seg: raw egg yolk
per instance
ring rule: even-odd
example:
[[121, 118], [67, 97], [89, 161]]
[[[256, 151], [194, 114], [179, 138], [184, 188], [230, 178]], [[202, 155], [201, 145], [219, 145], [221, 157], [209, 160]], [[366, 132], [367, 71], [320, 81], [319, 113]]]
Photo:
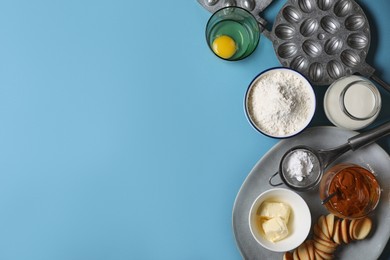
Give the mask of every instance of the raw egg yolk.
[[236, 50], [236, 44], [234, 40], [231, 37], [224, 35], [218, 37], [213, 41], [212, 48], [216, 55], [217, 55], [222, 58], [227, 59], [231, 57], [235, 54]]

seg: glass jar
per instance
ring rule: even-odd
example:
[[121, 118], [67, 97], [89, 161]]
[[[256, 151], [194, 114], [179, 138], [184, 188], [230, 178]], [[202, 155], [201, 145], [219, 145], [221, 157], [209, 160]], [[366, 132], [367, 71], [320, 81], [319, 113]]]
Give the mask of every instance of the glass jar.
[[322, 201], [326, 200], [324, 205], [329, 211], [338, 217], [352, 219], [365, 217], [375, 209], [379, 202], [381, 191], [379, 184], [373, 173], [365, 168], [355, 164], [347, 163], [337, 164], [324, 173], [324, 174], [319, 186], [320, 197]]
[[329, 120], [336, 126], [348, 129], [355, 130], [361, 129], [371, 124], [377, 117], [381, 108], [381, 98], [380, 93], [374, 84], [366, 78], [360, 76], [352, 75], [340, 79], [331, 84], [325, 94], [324, 99], [324, 107], [325, 113]]

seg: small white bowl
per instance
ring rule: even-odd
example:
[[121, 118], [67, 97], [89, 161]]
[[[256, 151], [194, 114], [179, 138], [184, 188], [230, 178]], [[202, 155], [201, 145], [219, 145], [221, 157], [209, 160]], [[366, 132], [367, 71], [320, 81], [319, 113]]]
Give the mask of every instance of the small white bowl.
[[[253, 203], [249, 213], [249, 228], [254, 238], [260, 245], [269, 250], [276, 252], [285, 252], [294, 249], [304, 242], [310, 232], [311, 226], [311, 214], [307, 204], [302, 197], [292, 190], [281, 188], [275, 188], [266, 191], [259, 195]], [[282, 202], [288, 204], [291, 210], [289, 221], [287, 226], [290, 234], [285, 238], [276, 242], [272, 242], [266, 239], [262, 230], [259, 230], [256, 223], [256, 215], [259, 208], [264, 201]]]

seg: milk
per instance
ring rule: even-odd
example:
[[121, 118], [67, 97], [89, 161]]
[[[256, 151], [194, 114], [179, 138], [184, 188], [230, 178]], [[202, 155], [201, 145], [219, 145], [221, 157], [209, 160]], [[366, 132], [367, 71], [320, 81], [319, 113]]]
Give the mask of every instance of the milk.
[[324, 108], [327, 118], [335, 125], [344, 128], [354, 130], [360, 129], [366, 127], [374, 121], [379, 113], [381, 106], [381, 100], [380, 93], [372, 82], [363, 77], [353, 75], [353, 76], [344, 77], [334, 82], [328, 89], [324, 98]]
[[371, 117], [375, 113], [376, 105], [376, 100], [375, 95], [372, 90], [365, 84], [360, 83], [362, 82], [357, 82], [349, 87], [345, 92], [344, 97], [344, 105], [349, 114], [358, 119], [365, 119]]

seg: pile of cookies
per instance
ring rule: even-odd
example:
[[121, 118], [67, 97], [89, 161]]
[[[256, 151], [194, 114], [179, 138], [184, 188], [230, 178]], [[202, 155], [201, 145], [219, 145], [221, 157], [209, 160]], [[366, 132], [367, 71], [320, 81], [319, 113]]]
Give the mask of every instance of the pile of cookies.
[[355, 240], [361, 240], [366, 238], [372, 229], [372, 220], [367, 217], [360, 219], [355, 219], [351, 220], [338, 218], [331, 214], [325, 215], [321, 215], [313, 227], [313, 235], [312, 239], [308, 239], [292, 252], [286, 252], [283, 256], [283, 260], [322, 260], [333, 259], [336, 248], [340, 245], [349, 243]]

